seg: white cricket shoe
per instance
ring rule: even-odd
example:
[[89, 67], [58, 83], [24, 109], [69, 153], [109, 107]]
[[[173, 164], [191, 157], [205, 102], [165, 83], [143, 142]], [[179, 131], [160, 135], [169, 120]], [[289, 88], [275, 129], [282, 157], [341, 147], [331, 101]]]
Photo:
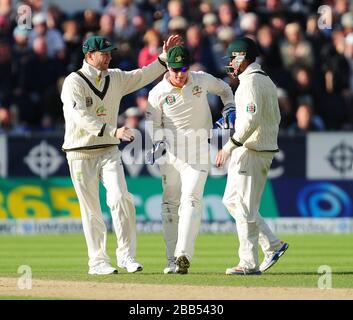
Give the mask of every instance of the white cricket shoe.
[[95, 266], [90, 268], [88, 274], [93, 275], [102, 275], [117, 274], [118, 272], [118, 270], [112, 267], [109, 263], [105, 262], [103, 262]]
[[176, 258], [174, 257], [170, 258], [168, 258], [167, 266], [163, 269], [164, 274], [171, 274], [176, 273]]
[[282, 241], [281, 242], [281, 246], [275, 251], [272, 254], [266, 255], [264, 259], [259, 268], [260, 271], [263, 272], [267, 270], [275, 264], [278, 260], [285, 252], [288, 249], [289, 245], [289, 244]]
[[139, 263], [133, 258], [130, 257], [125, 260], [121, 262], [118, 263], [118, 267], [121, 268], [126, 269], [128, 273], [133, 273], [144, 270], [143, 269], [143, 266]]
[[228, 268], [226, 269], [225, 274], [228, 275], [261, 275], [261, 271], [260, 271], [257, 269], [249, 269], [242, 267], [238, 266], [234, 266], [236, 267]]

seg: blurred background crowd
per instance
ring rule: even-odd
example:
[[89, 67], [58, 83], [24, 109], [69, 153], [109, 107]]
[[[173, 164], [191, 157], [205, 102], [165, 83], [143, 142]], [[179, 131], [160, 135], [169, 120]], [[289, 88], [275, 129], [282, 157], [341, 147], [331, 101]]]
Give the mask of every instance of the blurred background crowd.
[[[257, 41], [261, 54], [258, 61], [277, 86], [279, 103], [282, 116], [281, 129], [283, 133], [304, 133], [308, 131], [324, 131], [353, 130], [353, 1], [345, 0], [318, 1], [312, 0], [184, 0], [122, 0], [100, 1], [100, 9], [88, 9], [69, 13], [54, 5], [44, 7], [43, 0], [30, 0], [20, 1], [0, 0], [0, 131], [16, 134], [38, 131], [43, 132], [62, 132], [64, 125], [60, 96], [61, 88], [65, 76], [81, 67], [83, 58], [82, 43], [87, 37], [95, 34], [104, 36], [116, 44], [118, 50], [114, 51], [111, 67], [129, 70], [144, 66], [155, 60], [161, 51], [163, 40], [173, 33], [181, 33], [193, 59], [192, 70], [203, 70], [227, 81], [235, 91], [237, 83], [228, 79], [224, 66], [229, 63], [225, 57], [228, 44], [240, 36], [248, 36]], [[119, 125], [125, 124], [131, 127], [143, 129], [148, 93], [155, 83], [125, 97], [121, 103]], [[31, 7], [32, 17], [32, 28], [28, 29], [18, 25], [18, 5], [27, 5]], [[220, 116], [221, 102], [211, 95], [209, 99], [215, 121]], [[326, 11], [318, 10], [321, 5], [326, 5]]]

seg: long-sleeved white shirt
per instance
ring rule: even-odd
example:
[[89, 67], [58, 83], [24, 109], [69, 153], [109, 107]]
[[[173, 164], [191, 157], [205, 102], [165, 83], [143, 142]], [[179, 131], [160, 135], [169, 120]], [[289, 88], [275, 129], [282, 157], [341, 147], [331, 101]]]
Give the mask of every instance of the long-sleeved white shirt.
[[[236, 116], [235, 127], [235, 132], [232, 137], [233, 141], [249, 149], [257, 151], [276, 151], [278, 148], [277, 142], [280, 120], [280, 112], [278, 102], [277, 91], [276, 87], [272, 81], [262, 70], [259, 64], [254, 62], [247, 67], [239, 76], [240, 83], [235, 93]], [[232, 142], [228, 142], [225, 147], [228, 152]]]
[[61, 97], [63, 103], [63, 107], [65, 122], [65, 134], [63, 146], [63, 150], [70, 153], [72, 152], [92, 150], [107, 147], [118, 144], [120, 140], [115, 137], [119, 108], [122, 97], [148, 84], [166, 71], [165, 67], [157, 60], [144, 68], [131, 71], [123, 71], [119, 69], [109, 69], [105, 71], [101, 71], [95, 68], [84, 61], [81, 72], [91, 84], [91, 86], [79, 75], [74, 72], [67, 76], [64, 82]]
[[224, 105], [230, 104], [234, 104], [234, 97], [231, 89], [229, 85], [220, 79], [218, 79], [207, 73], [190, 71], [187, 82], [183, 88], [178, 88], [172, 85], [169, 80], [169, 73], [165, 74], [163, 80], [152, 89], [149, 94], [146, 118], [147, 122], [153, 120], [153, 133], [148, 132], [154, 141], [162, 139], [166, 139], [170, 146], [185, 148], [185, 137], [195, 138], [195, 134], [200, 139], [206, 140], [210, 137], [210, 133], [212, 126], [212, 116], [207, 97], [208, 92], [219, 96]]

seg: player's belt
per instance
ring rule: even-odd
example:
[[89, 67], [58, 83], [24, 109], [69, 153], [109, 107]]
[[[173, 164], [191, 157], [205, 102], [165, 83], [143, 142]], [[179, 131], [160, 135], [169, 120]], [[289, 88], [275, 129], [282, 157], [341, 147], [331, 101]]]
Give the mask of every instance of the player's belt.
[[270, 152], [275, 153], [279, 152], [279, 149], [274, 149], [276, 150], [260, 150], [257, 152]]
[[261, 150], [249, 149], [249, 150], [257, 152], [266, 152], [275, 153], [279, 152], [279, 149], [269, 150]]
[[106, 144], [102, 145], [95, 145], [91, 146], [79, 147], [67, 149], [62, 148], [62, 150], [65, 152], [76, 151], [83, 150], [81, 151], [87, 150], [91, 150], [105, 148], [118, 145], [119, 144]]

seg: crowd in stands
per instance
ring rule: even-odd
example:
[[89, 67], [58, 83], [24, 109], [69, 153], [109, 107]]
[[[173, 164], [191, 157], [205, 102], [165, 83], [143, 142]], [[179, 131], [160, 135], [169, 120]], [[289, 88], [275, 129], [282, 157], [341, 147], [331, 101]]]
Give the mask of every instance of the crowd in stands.
[[[54, 5], [45, 8], [43, 0], [30, 0], [18, 1], [0, 0], [0, 130], [14, 134], [36, 131], [47, 132], [63, 130], [64, 126], [60, 93], [64, 77], [81, 67], [83, 58], [82, 43], [88, 37], [95, 34], [104, 36], [116, 44], [118, 49], [113, 52], [111, 67], [129, 70], [148, 65], [159, 55], [163, 42], [170, 34], [177, 33], [183, 35], [185, 45], [189, 48], [193, 61], [192, 70], [203, 70], [228, 81], [235, 91], [237, 85], [236, 81], [230, 81], [223, 67], [229, 63], [225, 57], [228, 44], [240, 36], [248, 36], [257, 41], [260, 52], [259, 62], [278, 87], [278, 98], [282, 117], [281, 131], [294, 134], [315, 131], [353, 130], [353, 2], [348, 0], [231, 0], [227, 1], [215, 0], [121, 0], [101, 1], [101, 10], [93, 10], [88, 8], [81, 12], [67, 12]], [[142, 129], [149, 90], [155, 83], [125, 97], [121, 103], [119, 123]], [[18, 23], [18, 8], [21, 4], [31, 7], [31, 30]], [[220, 115], [221, 101], [210, 95], [210, 103], [215, 121]]]

